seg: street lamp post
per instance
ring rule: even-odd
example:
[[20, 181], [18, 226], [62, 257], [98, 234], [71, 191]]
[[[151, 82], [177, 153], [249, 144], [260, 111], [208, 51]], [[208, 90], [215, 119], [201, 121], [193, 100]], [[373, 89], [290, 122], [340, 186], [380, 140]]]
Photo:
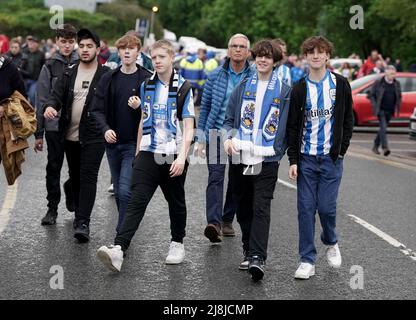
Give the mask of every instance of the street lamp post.
[[159, 10], [159, 8], [157, 6], [153, 6], [152, 9], [151, 18], [150, 33], [149, 35], [153, 33], [154, 25], [155, 15]]

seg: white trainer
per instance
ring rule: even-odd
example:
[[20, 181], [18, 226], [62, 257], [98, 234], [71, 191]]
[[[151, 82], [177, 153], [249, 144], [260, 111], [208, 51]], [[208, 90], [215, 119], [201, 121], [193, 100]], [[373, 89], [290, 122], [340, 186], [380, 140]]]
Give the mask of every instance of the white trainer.
[[114, 195], [114, 184], [111, 184], [107, 190], [107, 192], [111, 194], [112, 195]]
[[328, 246], [326, 250], [326, 257], [329, 265], [333, 268], [340, 268], [341, 266], [342, 260], [338, 244], [336, 244], [332, 246]]
[[110, 246], [103, 246], [98, 249], [97, 254], [98, 259], [108, 268], [112, 271], [116, 272], [120, 272], [123, 261], [124, 260], [123, 255], [123, 251], [121, 250], [121, 246], [117, 245], [116, 246], [112, 245]]
[[166, 264], [172, 265], [177, 264], [179, 264], [183, 262], [185, 257], [185, 252], [184, 245], [181, 243], [176, 242], [172, 241], [170, 245], [170, 247], [168, 255], [166, 259]]
[[309, 279], [310, 277], [315, 275], [315, 266], [309, 263], [307, 263], [302, 262], [299, 266], [295, 273], [295, 278], [298, 279]]

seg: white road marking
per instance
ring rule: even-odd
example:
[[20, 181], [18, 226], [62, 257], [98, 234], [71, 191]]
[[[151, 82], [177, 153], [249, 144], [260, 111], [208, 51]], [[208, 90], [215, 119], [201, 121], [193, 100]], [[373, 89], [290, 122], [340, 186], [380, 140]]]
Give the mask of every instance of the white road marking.
[[352, 215], [348, 215], [354, 221], [361, 225], [368, 230], [372, 232], [387, 242], [391, 245], [399, 249], [400, 249], [401, 252], [415, 261], [416, 261], [416, 252], [415, 252], [408, 248], [397, 240], [382, 231], [364, 220], [356, 216]]
[[[362, 219], [354, 215], [349, 215], [347, 216], [351, 217], [353, 221], [359, 224], [368, 230], [372, 232], [387, 242], [391, 245], [399, 249], [400, 249], [401, 252], [407, 256], [409, 256], [412, 260], [416, 261], [416, 252], [408, 248], [403, 244], [389, 235]], [[280, 179], [278, 179], [278, 183], [279, 183], [287, 187], [292, 189], [297, 190], [296, 186], [289, 183]]]
[[409, 170], [415, 172], [416, 172], [416, 167], [402, 163], [385, 159], [375, 156], [366, 155], [350, 151], [349, 150], [348, 155], [348, 156], [352, 156], [352, 157], [371, 161], [375, 161], [386, 165], [398, 168]]
[[[389, 144], [398, 144], [411, 145], [415, 145], [415, 142], [413, 141], [402, 141], [389, 139]], [[372, 140], [351, 140], [351, 144], [354, 143], [374, 143], [374, 139], [370, 139]]]
[[8, 187], [3, 205], [0, 211], [0, 234], [3, 232], [7, 225], [10, 217], [10, 213], [13, 209], [16, 201], [17, 195], [18, 185], [17, 181], [13, 186]]
[[283, 185], [287, 187], [292, 189], [297, 190], [297, 187], [294, 185], [283, 180], [279, 179], [278, 178], [278, 183]]

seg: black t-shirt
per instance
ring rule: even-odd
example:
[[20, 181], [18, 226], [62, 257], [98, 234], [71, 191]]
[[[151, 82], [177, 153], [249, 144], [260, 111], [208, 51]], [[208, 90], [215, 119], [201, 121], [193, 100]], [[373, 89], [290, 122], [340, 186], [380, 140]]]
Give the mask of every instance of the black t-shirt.
[[381, 103], [380, 110], [383, 110], [392, 113], [394, 113], [395, 110], [396, 100], [395, 83], [390, 84], [386, 82], [384, 82], [384, 87], [385, 89]]
[[0, 101], [4, 99], [8, 98], [12, 95], [15, 90], [19, 91], [22, 95], [26, 96], [24, 83], [21, 76], [16, 67], [9, 59], [6, 59], [0, 68]]
[[137, 109], [135, 110], [128, 106], [128, 99], [132, 96], [138, 96], [139, 80], [139, 69], [134, 74], [124, 74], [123, 72], [119, 72], [114, 79], [114, 94], [115, 116], [115, 126], [114, 130], [117, 136], [117, 143], [125, 144], [126, 143], [137, 143], [137, 137], [138, 129], [141, 117], [141, 109]]

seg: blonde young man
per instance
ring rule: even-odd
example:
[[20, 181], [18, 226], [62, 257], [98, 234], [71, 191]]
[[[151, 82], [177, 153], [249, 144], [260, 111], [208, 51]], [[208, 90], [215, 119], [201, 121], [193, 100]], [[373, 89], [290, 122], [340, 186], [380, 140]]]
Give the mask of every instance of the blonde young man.
[[[132, 181], [132, 197], [127, 208], [125, 219], [122, 227], [118, 232], [113, 245], [108, 247], [104, 246], [99, 249], [97, 254], [99, 259], [112, 271], [120, 271], [123, 261], [123, 254], [128, 248], [134, 235], [137, 230], [144, 215], [148, 204], [159, 185], [169, 205], [169, 213], [172, 238], [166, 264], [180, 264], [185, 259], [185, 251], [183, 243], [187, 216], [184, 187], [188, 165], [186, 160], [193, 137], [194, 121], [195, 114], [192, 93], [190, 86], [173, 68], [174, 54], [173, 46], [167, 40], [159, 40], [151, 47], [151, 58], [156, 73], [140, 87], [140, 97], [132, 96], [129, 100], [129, 105], [133, 108], [137, 108], [141, 105], [142, 116], [138, 133], [136, 157], [134, 163]], [[182, 132], [179, 120], [183, 120], [183, 132]]]

